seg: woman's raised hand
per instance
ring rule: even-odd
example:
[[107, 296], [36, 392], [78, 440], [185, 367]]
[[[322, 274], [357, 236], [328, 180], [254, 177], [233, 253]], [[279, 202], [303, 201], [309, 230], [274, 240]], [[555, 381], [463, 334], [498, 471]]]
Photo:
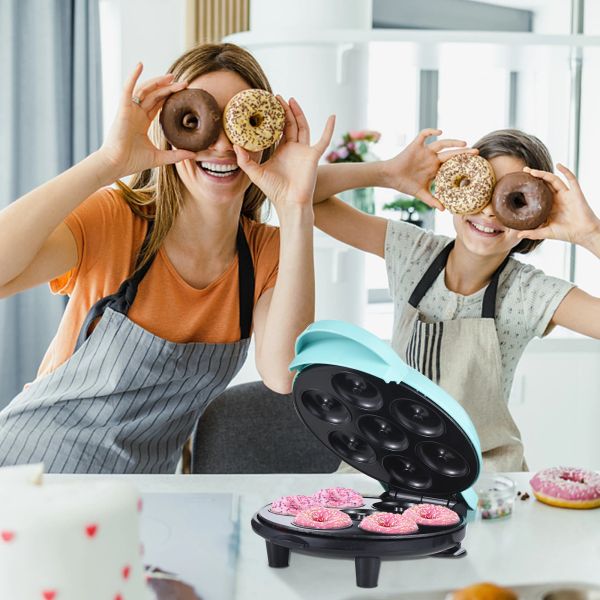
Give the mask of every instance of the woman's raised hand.
[[195, 153], [184, 150], [159, 150], [148, 136], [148, 131], [153, 120], [169, 95], [187, 87], [187, 82], [173, 82], [173, 75], [169, 74], [151, 79], [136, 86], [143, 67], [139, 62], [124, 87], [117, 115], [99, 152], [110, 169], [114, 171], [116, 179], [164, 164], [170, 164], [195, 157]]
[[329, 145], [333, 134], [335, 119], [334, 115], [329, 116], [319, 141], [310, 146], [310, 129], [302, 109], [294, 99], [290, 99], [289, 104], [277, 96], [286, 113], [286, 123], [282, 139], [272, 156], [264, 163], [260, 164], [250, 158], [247, 152], [239, 146], [234, 146], [239, 165], [255, 185], [257, 185], [275, 205], [280, 218], [288, 207], [300, 206], [312, 208], [313, 195], [315, 186], [318, 161]]
[[437, 129], [424, 129], [417, 136], [405, 149], [393, 158], [383, 162], [384, 176], [384, 185], [402, 192], [413, 195], [430, 206], [443, 211], [445, 207], [430, 193], [430, 186], [442, 163], [457, 154], [463, 153], [474, 154], [478, 153], [477, 149], [466, 148], [466, 141], [454, 139], [443, 139], [426, 144], [428, 137], [441, 135], [442, 131]]
[[533, 176], [544, 180], [550, 187], [554, 194], [552, 208], [547, 223], [543, 226], [536, 229], [519, 232], [519, 238], [536, 240], [545, 239], [556, 239], [584, 246], [588, 245], [596, 236], [600, 235], [600, 219], [595, 214], [587, 202], [576, 177], [567, 167], [557, 163], [557, 168], [564, 176], [567, 183], [554, 173], [532, 169], [526, 166], [523, 170]]

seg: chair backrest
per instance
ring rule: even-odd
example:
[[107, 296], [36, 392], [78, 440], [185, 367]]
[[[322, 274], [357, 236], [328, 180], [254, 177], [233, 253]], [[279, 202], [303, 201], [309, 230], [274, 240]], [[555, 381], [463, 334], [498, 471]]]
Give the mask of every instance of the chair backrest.
[[281, 395], [270, 390], [261, 381], [237, 385], [227, 389], [210, 404], [198, 421], [192, 442], [191, 473], [326, 473], [336, 471], [341, 460], [320, 442], [301, 421], [295, 410], [291, 395]]

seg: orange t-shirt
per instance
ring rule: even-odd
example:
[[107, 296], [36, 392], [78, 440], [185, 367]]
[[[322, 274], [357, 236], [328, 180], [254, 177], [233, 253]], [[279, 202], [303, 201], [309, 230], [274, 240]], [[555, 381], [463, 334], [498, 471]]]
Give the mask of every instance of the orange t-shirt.
[[[54, 370], [72, 355], [81, 326], [89, 310], [99, 299], [115, 292], [119, 286], [131, 273], [138, 249], [144, 238], [147, 227], [146, 221], [134, 214], [118, 189], [104, 188], [87, 199], [64, 220], [77, 242], [78, 264], [68, 272], [49, 282], [53, 293], [67, 294], [70, 298], [56, 335], [46, 353], [39, 368], [38, 377]], [[230, 266], [215, 280], [203, 289], [194, 288], [182, 279], [162, 248], [138, 288], [138, 293], [127, 315], [132, 321], [159, 337], [178, 343], [196, 342], [217, 343], [233, 342], [240, 339], [238, 265], [237, 256]], [[279, 251], [279, 228], [242, 218], [242, 226], [247, 240], [255, 270], [255, 286], [254, 303], [267, 290], [275, 285], [278, 271]]]

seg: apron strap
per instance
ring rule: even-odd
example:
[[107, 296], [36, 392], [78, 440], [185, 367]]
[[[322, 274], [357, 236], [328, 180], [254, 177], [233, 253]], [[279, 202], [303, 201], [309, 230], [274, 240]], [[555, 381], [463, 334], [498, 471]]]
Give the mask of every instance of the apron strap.
[[416, 308], [424, 296], [431, 287], [439, 275], [445, 268], [449, 255], [456, 242], [453, 240], [448, 243], [436, 257], [414, 289], [408, 301], [410, 305]]
[[485, 291], [482, 306], [482, 318], [495, 318], [496, 310], [496, 302], [497, 290], [500, 276], [509, 261], [510, 256], [507, 256], [502, 263], [494, 273], [490, 282]]
[[241, 335], [241, 339], [249, 338], [251, 334], [254, 302], [255, 282], [254, 268], [250, 251], [241, 223], [238, 226], [237, 238], [238, 266], [239, 298], [239, 318]]
[[[100, 299], [90, 309], [81, 327], [75, 347], [75, 352], [91, 334], [90, 329], [93, 323], [103, 315], [107, 307], [126, 316], [137, 295], [139, 285], [151, 267], [155, 258], [155, 254], [140, 268], [138, 268], [143, 251], [149, 242], [153, 227], [153, 222], [149, 222], [146, 234], [136, 260], [136, 267], [133, 274], [123, 282], [115, 293]], [[251, 334], [255, 284], [254, 269], [251, 254], [240, 222], [238, 228], [236, 242], [238, 257], [239, 302], [240, 307], [239, 316], [241, 339], [247, 339]]]
[[[424, 296], [431, 287], [439, 275], [444, 269], [447, 263], [448, 257], [455, 244], [455, 240], [451, 240], [436, 257], [414, 289], [408, 301], [411, 306], [416, 309], [418, 305]], [[502, 263], [493, 274], [492, 278], [485, 291], [482, 306], [482, 318], [495, 318], [496, 301], [497, 291], [500, 276], [507, 264], [510, 258], [508, 255]]]

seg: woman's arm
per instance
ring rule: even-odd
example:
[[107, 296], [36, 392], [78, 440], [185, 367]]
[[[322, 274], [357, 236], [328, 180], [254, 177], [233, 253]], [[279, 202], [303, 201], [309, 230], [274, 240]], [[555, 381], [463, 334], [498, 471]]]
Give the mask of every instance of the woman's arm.
[[307, 121], [299, 105], [292, 100], [289, 105], [281, 100], [286, 112], [285, 138], [270, 159], [262, 165], [252, 161], [243, 149], [234, 146], [239, 165], [275, 205], [280, 223], [280, 250], [277, 283], [259, 298], [253, 314], [256, 345], [256, 366], [266, 385], [278, 393], [290, 393], [293, 376], [287, 368], [294, 357], [295, 338], [314, 320], [314, 304], [315, 300], [314, 281], [313, 236], [314, 217], [312, 203], [316, 178], [318, 160], [328, 146], [333, 132], [334, 118], [330, 117], [319, 142], [310, 147], [310, 133]]
[[12, 203], [0, 213], [0, 297], [4, 297], [49, 280], [67, 271], [77, 263], [77, 251], [73, 236], [63, 221], [81, 202], [101, 187], [127, 175], [162, 164], [167, 164], [194, 156], [188, 151], [161, 151], [154, 146], [146, 134], [150, 124], [169, 94], [183, 88], [186, 84], [173, 84], [171, 75], [156, 78], [141, 85], [135, 94], [143, 100], [139, 106], [132, 101], [135, 85], [143, 68], [139, 64], [125, 86], [117, 117], [102, 148], [63, 173]]
[[[587, 202], [575, 175], [568, 169], [559, 163], [558, 168], [568, 181], [568, 187], [560, 177], [552, 173], [524, 168], [526, 172], [544, 180], [550, 185], [554, 192], [553, 206], [548, 222], [545, 226], [534, 230], [524, 231], [519, 234], [520, 239], [556, 239], [576, 244], [588, 250], [600, 260], [600, 219], [596, 216]], [[565, 297], [556, 310], [551, 321], [551, 325], [559, 325], [588, 336], [600, 339], [600, 300], [575, 287]]]
[[440, 140], [427, 144], [427, 139], [432, 136], [441, 134], [441, 130], [425, 129], [400, 153], [390, 160], [362, 163], [339, 163], [320, 166], [314, 198], [315, 206], [315, 226], [339, 240], [356, 248], [383, 257], [387, 220], [379, 217], [371, 216], [354, 209], [338, 199], [330, 197], [345, 190], [361, 187], [388, 187], [415, 196], [435, 208], [444, 210], [443, 206], [429, 191], [430, 185], [442, 163], [455, 154], [465, 152], [477, 154], [477, 150], [464, 148], [466, 143], [461, 140]]

